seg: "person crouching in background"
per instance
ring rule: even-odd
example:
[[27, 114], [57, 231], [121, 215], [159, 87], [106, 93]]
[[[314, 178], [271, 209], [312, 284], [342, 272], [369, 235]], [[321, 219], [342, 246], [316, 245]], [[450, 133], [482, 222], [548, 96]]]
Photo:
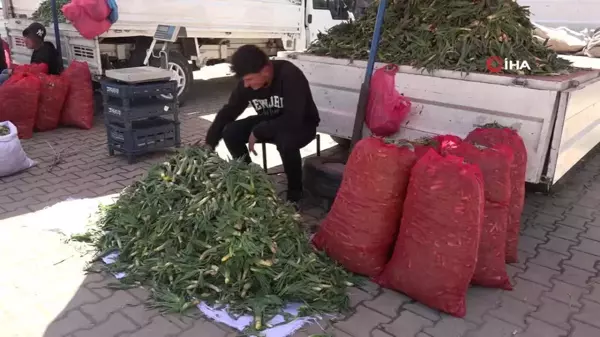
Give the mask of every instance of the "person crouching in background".
[[[41, 23], [34, 22], [22, 32], [25, 39], [26, 48], [33, 50], [30, 62], [32, 64], [46, 64], [48, 68], [48, 73], [52, 75], [59, 75], [63, 69], [62, 59], [52, 43], [44, 40], [46, 35], [46, 29]], [[0, 76], [0, 85], [10, 78], [13, 69], [7, 69], [6, 62], [4, 55], [4, 51], [0, 49], [0, 67], [1, 71]]]
[[34, 22], [27, 28], [23, 32], [23, 36], [25, 40], [26, 47], [33, 50], [30, 63], [33, 64], [46, 64], [48, 67], [48, 73], [51, 75], [58, 75], [62, 72], [63, 68], [62, 58], [60, 56], [54, 45], [50, 42], [44, 41], [46, 34], [46, 30], [44, 26], [38, 22]]

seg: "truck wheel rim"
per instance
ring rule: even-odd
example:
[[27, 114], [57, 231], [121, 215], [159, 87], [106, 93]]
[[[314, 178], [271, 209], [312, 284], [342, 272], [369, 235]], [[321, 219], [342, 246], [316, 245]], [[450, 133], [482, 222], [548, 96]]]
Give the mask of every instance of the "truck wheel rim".
[[[177, 94], [179, 97], [183, 91], [186, 85], [185, 71], [184, 70], [181, 66], [175, 63], [173, 63], [169, 62], [168, 67], [168, 69], [172, 71], [173, 75], [172, 74], [171, 80], [173, 80], [177, 82]], [[160, 95], [165, 99], [172, 99], [172, 95]]]

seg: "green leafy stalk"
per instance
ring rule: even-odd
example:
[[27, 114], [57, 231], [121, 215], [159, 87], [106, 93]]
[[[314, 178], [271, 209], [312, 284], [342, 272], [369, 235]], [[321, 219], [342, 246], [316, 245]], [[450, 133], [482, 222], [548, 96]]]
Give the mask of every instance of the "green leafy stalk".
[[[53, 22], [52, 8], [50, 0], [43, 0], [40, 4], [38, 8], [32, 15], [32, 19], [33, 19], [47, 26]], [[61, 24], [67, 22], [67, 21], [62, 12], [61, 8], [70, 2], [70, 0], [56, 0], [56, 5], [58, 13], [58, 20]]]

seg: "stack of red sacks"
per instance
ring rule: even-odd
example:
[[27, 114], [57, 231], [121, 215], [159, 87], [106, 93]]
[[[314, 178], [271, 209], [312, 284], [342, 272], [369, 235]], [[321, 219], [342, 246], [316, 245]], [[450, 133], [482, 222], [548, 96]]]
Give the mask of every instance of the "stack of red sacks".
[[0, 121], [10, 121], [17, 127], [20, 139], [31, 138], [34, 131], [47, 131], [55, 129], [60, 125], [77, 127], [83, 129], [89, 129], [93, 126], [94, 110], [94, 105], [91, 73], [86, 62], [73, 61], [70, 65], [60, 76], [48, 74], [48, 68], [46, 64], [13, 65], [11, 77], [0, 86]]
[[526, 160], [526, 151], [522, 138], [513, 130], [492, 125], [472, 131], [465, 141], [454, 135], [441, 136], [418, 142], [399, 141], [393, 142], [374, 137], [365, 139], [357, 144], [346, 166], [341, 187], [331, 210], [312, 242], [351, 271], [369, 276], [383, 286], [400, 291], [431, 307], [461, 318], [466, 314], [466, 292], [471, 284], [508, 290], [512, 289], [506, 270], [505, 262], [515, 262], [519, 224], [516, 216], [522, 212], [524, 195]]
[[85, 39], [92, 39], [109, 30], [111, 23], [108, 19], [111, 12], [110, 8], [105, 0], [74, 0], [62, 7], [62, 11], [64, 15]]
[[[10, 121], [16, 126], [19, 138], [24, 139], [32, 138], [38, 110], [41, 87], [41, 81], [37, 75], [41, 74], [36, 72], [45, 69], [34, 68], [35, 72], [31, 72], [18, 68], [7, 81], [0, 86], [0, 121]], [[46, 66], [45, 72], [48, 72]]]

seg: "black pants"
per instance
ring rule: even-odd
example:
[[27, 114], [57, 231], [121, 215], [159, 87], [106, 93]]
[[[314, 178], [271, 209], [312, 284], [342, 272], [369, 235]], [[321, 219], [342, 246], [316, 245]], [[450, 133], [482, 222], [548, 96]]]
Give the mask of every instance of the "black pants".
[[[316, 126], [304, 128], [300, 127], [292, 130], [277, 130], [272, 139], [267, 139], [259, 134], [255, 134], [258, 143], [268, 143], [276, 145], [281, 157], [283, 166], [288, 182], [288, 195], [301, 193], [303, 189], [302, 180], [302, 161], [300, 150], [311, 142], [316, 137]], [[248, 163], [252, 162], [246, 145], [251, 134], [257, 125], [268, 120], [262, 116], [250, 116], [250, 117], [232, 122], [225, 127], [223, 131], [222, 137], [230, 153], [235, 159], [242, 158]]]

